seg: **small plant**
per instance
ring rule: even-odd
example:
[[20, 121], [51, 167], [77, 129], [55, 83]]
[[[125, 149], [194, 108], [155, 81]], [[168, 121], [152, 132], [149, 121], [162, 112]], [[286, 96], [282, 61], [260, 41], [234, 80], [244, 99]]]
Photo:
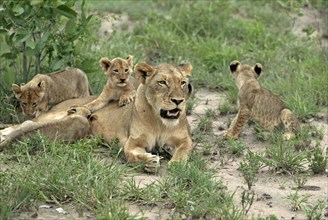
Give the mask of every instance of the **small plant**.
[[266, 162], [268, 166], [269, 166], [278, 172], [282, 172], [291, 174], [303, 172], [305, 170], [306, 158], [306, 152], [294, 152], [293, 147], [294, 146], [288, 143], [281, 142], [270, 147], [266, 147], [266, 154], [269, 158]]
[[262, 128], [256, 125], [255, 124], [254, 129], [258, 140], [262, 141], [266, 141], [269, 140], [271, 133], [266, 131], [262, 130]]
[[220, 115], [227, 115], [230, 111], [231, 113], [232, 108], [231, 110], [231, 104], [229, 102], [225, 101], [224, 103], [220, 105], [218, 109], [220, 113]]
[[290, 207], [292, 211], [296, 211], [300, 209], [302, 205], [306, 203], [307, 202], [309, 197], [311, 196], [309, 195], [300, 195], [298, 190], [295, 190], [295, 192], [293, 192], [286, 198], [290, 201], [291, 207]]
[[192, 98], [191, 98], [187, 100], [186, 105], [186, 114], [189, 115], [190, 115], [196, 103], [196, 99]]
[[248, 190], [244, 190], [242, 193], [241, 198], [242, 196], [241, 205], [242, 203], [242, 208], [244, 212], [244, 213], [246, 216], [249, 211], [254, 201], [255, 192], [252, 190], [246, 191]]
[[304, 211], [308, 220], [319, 220], [323, 219], [322, 217], [322, 213], [325, 206], [325, 202], [323, 200], [319, 200], [313, 205], [310, 204], [306, 205], [301, 205], [302, 210]]
[[314, 174], [320, 174], [324, 173], [327, 167], [327, 156], [325, 156], [324, 157], [323, 152], [319, 146], [317, 146], [314, 150], [313, 152], [308, 152], [307, 157], [308, 163], [309, 161], [309, 166], [311, 170]]
[[228, 151], [230, 154], [238, 157], [242, 155], [246, 148], [245, 147], [242, 141], [240, 140], [236, 140], [228, 139], [227, 144]]
[[239, 170], [242, 174], [249, 189], [250, 191], [253, 184], [256, 180], [256, 177], [262, 164], [261, 159], [261, 155], [251, 152], [253, 151], [248, 151], [243, 161], [240, 162]]
[[303, 174], [297, 173], [293, 176], [293, 179], [296, 185], [297, 189], [299, 189], [303, 188], [308, 179], [308, 175], [307, 173]]
[[212, 126], [213, 120], [214, 119], [205, 116], [201, 117], [198, 124], [196, 129], [194, 130], [198, 131], [203, 132], [208, 132], [212, 131]]

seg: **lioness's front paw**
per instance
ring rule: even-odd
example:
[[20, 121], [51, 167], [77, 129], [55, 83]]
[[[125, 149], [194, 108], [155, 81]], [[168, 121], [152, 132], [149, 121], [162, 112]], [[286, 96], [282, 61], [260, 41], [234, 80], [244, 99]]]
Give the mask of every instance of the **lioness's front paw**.
[[160, 161], [161, 157], [147, 153], [146, 153], [148, 158], [146, 162], [145, 163], [145, 170], [148, 172], [152, 173], [157, 172], [157, 171], [160, 166]]
[[123, 106], [128, 104], [134, 100], [134, 96], [128, 96], [124, 95], [120, 97], [119, 102], [119, 106]]

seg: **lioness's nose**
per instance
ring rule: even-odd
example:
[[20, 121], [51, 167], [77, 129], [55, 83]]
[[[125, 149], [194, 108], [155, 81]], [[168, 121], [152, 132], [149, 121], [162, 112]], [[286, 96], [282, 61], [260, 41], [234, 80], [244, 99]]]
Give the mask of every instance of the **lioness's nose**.
[[177, 105], [178, 105], [185, 100], [183, 99], [175, 99], [171, 98], [171, 101], [175, 103]]
[[126, 80], [127, 79], [120, 79], [121, 83], [124, 83]]

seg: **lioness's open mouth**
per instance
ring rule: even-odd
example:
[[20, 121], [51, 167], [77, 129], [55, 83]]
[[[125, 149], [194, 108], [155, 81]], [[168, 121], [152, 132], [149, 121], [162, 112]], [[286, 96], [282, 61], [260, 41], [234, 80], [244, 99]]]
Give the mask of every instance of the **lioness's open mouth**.
[[160, 112], [161, 117], [167, 119], [177, 119], [179, 117], [180, 109], [176, 108], [172, 110], [165, 110], [161, 109]]

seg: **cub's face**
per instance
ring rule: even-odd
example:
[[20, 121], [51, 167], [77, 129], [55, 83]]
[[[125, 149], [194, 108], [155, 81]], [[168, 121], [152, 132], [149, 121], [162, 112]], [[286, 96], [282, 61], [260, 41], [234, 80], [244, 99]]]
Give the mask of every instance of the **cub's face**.
[[37, 113], [38, 107], [44, 97], [45, 83], [42, 81], [36, 85], [30, 86], [32, 85], [20, 85], [14, 84], [12, 85], [12, 89], [15, 95], [15, 96], [18, 100], [22, 109], [23, 113], [28, 116], [33, 116]]
[[190, 96], [192, 89], [188, 79], [191, 74], [192, 66], [186, 60], [177, 67], [167, 64], [162, 64], [158, 66], [154, 67], [144, 63], [137, 64], [135, 68], [136, 76], [143, 85], [144, 83], [145, 93], [145, 97], [149, 105], [150, 104], [154, 111], [163, 122], [166, 125], [175, 125], [178, 123], [181, 116], [185, 116], [186, 99]]
[[126, 85], [129, 80], [129, 76], [130, 77], [133, 71], [133, 58], [130, 54], [127, 58], [128, 59], [116, 58], [110, 60], [107, 58], [102, 58], [99, 62], [100, 67], [104, 70], [105, 75], [107, 75], [111, 81], [119, 87], [123, 87], [126, 86]]
[[251, 66], [247, 64], [242, 64], [238, 61], [232, 61], [230, 64], [230, 70], [237, 84], [248, 79], [252, 78], [256, 79], [260, 76], [262, 69], [262, 65], [258, 63], [253, 66]]

